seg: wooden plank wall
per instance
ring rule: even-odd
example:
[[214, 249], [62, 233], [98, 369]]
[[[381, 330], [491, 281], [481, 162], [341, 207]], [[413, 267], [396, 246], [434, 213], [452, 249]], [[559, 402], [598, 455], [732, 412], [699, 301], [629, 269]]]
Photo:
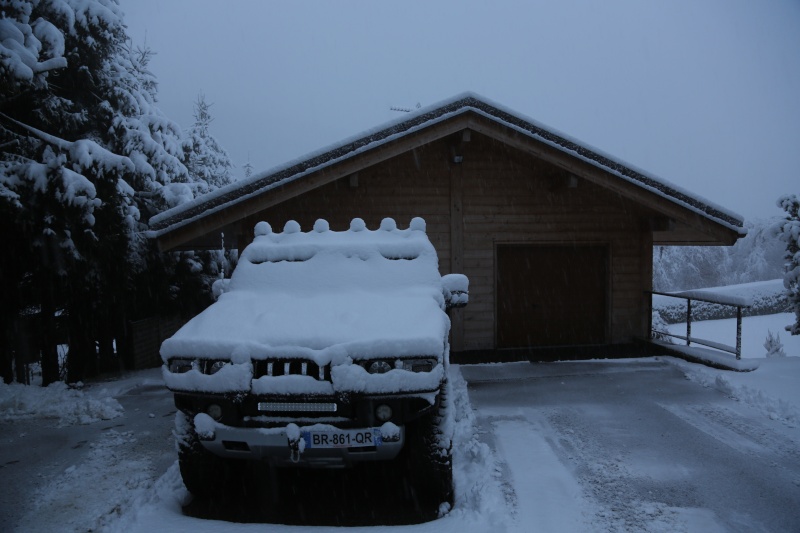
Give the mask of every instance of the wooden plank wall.
[[[415, 215], [425, 218], [429, 237], [439, 253], [439, 267], [443, 275], [461, 263], [463, 273], [470, 277], [470, 304], [454, 317], [453, 351], [494, 349], [495, 343], [495, 248], [498, 243], [553, 243], [603, 244], [608, 246], [611, 265], [609, 271], [609, 343], [620, 343], [645, 334], [642, 291], [650, 287], [650, 279], [644, 279], [650, 270], [651, 256], [646, 245], [649, 233], [642, 226], [643, 208], [607, 190], [579, 179], [572, 180], [567, 172], [473, 131], [467, 141], [460, 135], [439, 140], [358, 172], [357, 177], [341, 179], [244, 219], [241, 228], [241, 242], [250, 242], [255, 222], [266, 220], [279, 232], [287, 220], [296, 219], [307, 232], [317, 218], [326, 218], [334, 230], [345, 230], [354, 216], [363, 218], [371, 230], [377, 228], [382, 218], [392, 216], [403, 229]], [[451, 218], [451, 213], [462, 213], [462, 225]], [[464, 250], [460, 258], [451, 256], [452, 248]], [[456, 154], [463, 156], [461, 164], [453, 162]]]
[[[425, 218], [427, 235], [438, 252], [440, 273], [445, 274], [451, 272], [451, 196], [450, 167], [451, 141], [447, 139], [425, 145], [358, 172], [356, 177], [346, 177], [270, 208], [244, 220], [239, 243], [250, 243], [254, 225], [261, 220], [269, 222], [275, 231], [281, 231], [286, 220], [297, 220], [304, 231], [308, 231], [317, 218], [327, 219], [332, 230], [345, 231], [355, 216], [364, 219], [369, 229], [377, 229], [382, 219], [386, 217], [394, 218], [399, 228], [407, 228], [413, 216]], [[460, 327], [457, 317], [465, 310], [455, 310], [450, 313], [453, 318], [452, 332], [460, 339]], [[451, 336], [453, 350], [458, 349], [461, 345]]]
[[641, 260], [641, 238], [640, 209], [630, 202], [606, 190], [574, 177], [555, 167], [483, 136], [473, 134], [471, 143], [464, 151], [464, 270], [471, 280], [471, 301], [465, 312], [465, 349], [490, 349], [495, 337], [495, 246], [499, 243], [601, 244], [608, 246], [610, 259], [609, 343], [627, 342], [631, 336], [640, 335], [641, 297], [643, 286]]
[[243, 241], [248, 244], [252, 239], [254, 224], [263, 219], [271, 224], [274, 231], [281, 231], [287, 220], [297, 220], [304, 232], [310, 230], [317, 218], [327, 219], [332, 230], [341, 231], [348, 229], [352, 218], [357, 217], [364, 219], [369, 229], [377, 229], [382, 219], [386, 217], [394, 218], [399, 228], [406, 228], [413, 217], [420, 216], [426, 220], [429, 238], [438, 251], [440, 268], [444, 272], [448, 272], [450, 259], [450, 194], [449, 171], [443, 142], [437, 142], [400, 155], [380, 164], [358, 172], [355, 187], [348, 176], [244, 219], [241, 232], [247, 235]]

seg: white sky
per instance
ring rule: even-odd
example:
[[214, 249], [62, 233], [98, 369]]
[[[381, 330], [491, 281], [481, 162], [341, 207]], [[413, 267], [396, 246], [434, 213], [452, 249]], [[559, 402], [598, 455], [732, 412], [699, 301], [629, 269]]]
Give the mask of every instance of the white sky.
[[146, 42], [157, 54], [150, 67], [160, 82], [160, 108], [185, 129], [193, 124], [192, 105], [201, 91], [213, 105], [212, 133], [228, 151], [240, 177], [248, 157], [257, 173], [398, 117], [389, 106], [430, 105], [468, 89], [750, 218], [781, 214], [774, 201], [782, 194], [800, 192], [800, 2], [793, 0], [680, 0], [665, 2], [634, 0], [584, 0], [495, 2], [468, 0], [383, 2], [365, 1], [268, 2], [257, 0], [120, 0], [134, 45]]

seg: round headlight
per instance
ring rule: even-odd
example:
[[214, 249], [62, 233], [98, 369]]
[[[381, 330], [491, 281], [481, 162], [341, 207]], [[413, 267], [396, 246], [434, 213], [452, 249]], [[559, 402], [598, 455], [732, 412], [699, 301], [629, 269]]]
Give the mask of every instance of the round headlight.
[[208, 374], [211, 375], [215, 374], [217, 372], [223, 368], [228, 363], [224, 361], [217, 361], [210, 365], [208, 369]]
[[206, 412], [211, 417], [215, 420], [219, 421], [222, 417], [223, 412], [221, 406], [217, 404], [212, 404], [207, 407]]
[[378, 420], [382, 422], [385, 422], [391, 419], [393, 412], [392, 408], [386, 404], [379, 404], [375, 410], [375, 415]]
[[393, 368], [385, 361], [374, 361], [369, 365], [367, 370], [371, 374], [382, 374], [388, 372]]

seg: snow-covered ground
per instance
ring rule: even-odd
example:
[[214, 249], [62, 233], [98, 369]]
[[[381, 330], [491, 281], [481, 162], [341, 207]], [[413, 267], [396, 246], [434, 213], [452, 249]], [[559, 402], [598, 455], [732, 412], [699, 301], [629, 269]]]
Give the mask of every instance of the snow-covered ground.
[[[578, 386], [576, 379], [599, 380], [587, 391], [599, 398], [622, 393], [613, 383], [653, 382], [675, 390], [658, 410], [659, 416], [678, 417], [730, 447], [745, 450], [749, 469], [777, 487], [776, 497], [800, 502], [800, 472], [795, 468], [800, 454], [800, 351], [792, 338], [782, 335], [787, 358], [763, 359], [758, 370], [743, 373], [718, 370], [668, 357], [649, 359], [532, 365], [524, 363], [451, 367], [457, 417], [454, 462], [456, 505], [451, 514], [431, 523], [391, 528], [409, 532], [570, 531], [711, 531], [738, 530], [729, 524], [751, 524], [744, 517], [732, 518], [704, 507], [704, 499], [692, 492], [678, 495], [689, 503], [676, 506], [674, 494], [631, 495], [631, 472], [655, 478], [692, 476], [680, 463], [707, 449], [703, 446], [672, 458], [661, 457], [640, 442], [643, 433], [626, 435], [627, 421], [610, 421], [595, 427], [586, 424], [593, 417], [603, 418], [599, 411], [585, 419], [570, 399], [587, 393], [585, 382]], [[26, 509], [16, 514], [16, 531], [242, 531], [263, 531], [263, 525], [223, 523], [184, 516], [182, 506], [190, 498], [182, 484], [166, 429], [173, 409], [168, 395], [161, 392], [157, 369], [134, 374], [120, 381], [91, 384], [79, 391], [56, 385], [46, 388], [0, 385], [0, 465], [7, 480], [15, 465], [17, 447], [27, 447], [38, 428], [47, 427], [53, 432], [77, 431], [81, 440], [68, 460], [31, 466], [23, 471], [37, 483], [24, 485]], [[780, 329], [787, 323], [786, 315], [746, 319], [746, 327]], [[591, 442], [595, 435], [619, 424], [615, 437], [621, 439], [613, 449]], [[533, 401], [529, 392], [510, 394], [512, 385], [543, 393], [546, 385], [561, 393]], [[690, 394], [714, 399], [711, 405], [682, 405], [678, 399]], [[272, 525], [270, 531], [310, 530], [300, 526]], [[747, 514], [748, 496], [731, 500]], [[558, 403], [558, 408], [540, 409], [545, 398]], [[670, 428], [671, 418], [655, 423], [657, 428]], [[674, 381], [675, 368], [689, 380]], [[313, 531], [340, 531], [340, 528], [314, 527]], [[711, 454], [712, 461], [724, 455], [723, 450]], [[775, 456], [762, 468], [759, 459]], [[137, 403], [152, 394], [152, 404]]]
[[159, 368], [134, 373], [124, 378], [87, 384], [83, 389], [69, 389], [62, 383], [54, 383], [48, 387], [0, 384], [0, 468], [5, 488], [0, 494], [0, 529], [7, 531], [78, 531], [101, 530], [127, 511], [139, 495], [147, 492], [175, 459], [171, 433], [175, 408], [160, 376]]

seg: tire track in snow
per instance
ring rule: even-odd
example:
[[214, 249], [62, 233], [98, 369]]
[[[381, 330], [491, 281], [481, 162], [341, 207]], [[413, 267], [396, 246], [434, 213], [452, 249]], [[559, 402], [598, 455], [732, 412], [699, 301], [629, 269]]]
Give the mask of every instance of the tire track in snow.
[[523, 410], [517, 416], [491, 415], [485, 418], [484, 424], [491, 426], [494, 439], [492, 444], [501, 463], [501, 479], [509, 504], [515, 507], [514, 518], [518, 524], [541, 531], [557, 531], [561, 533], [589, 531], [589, 520], [594, 513], [594, 506], [586, 500], [581, 486], [570, 471], [559, 459], [544, 435], [548, 432], [534, 410]]
[[495, 437], [492, 421], [503, 418], [504, 417], [490, 417], [492, 418], [481, 417], [476, 423], [476, 430], [482, 443], [489, 447], [494, 458], [494, 469], [493, 474], [502, 493], [504, 500], [508, 507], [508, 512], [512, 519], [516, 520], [518, 513], [518, 499], [514, 486], [510, 467], [508, 462], [503, 457], [498, 454], [497, 445], [497, 441]]
[[[800, 431], [791, 427], [781, 427], [780, 423], [770, 420], [760, 420], [756, 418], [743, 418], [741, 413], [733, 413], [727, 408], [711, 405], [687, 405], [657, 404], [662, 408], [699, 430], [741, 453], [756, 456], [773, 456], [780, 462], [787, 461], [800, 462]], [[766, 429], [765, 424], [773, 426]]]
[[[687, 519], [694, 523], [701, 521], [707, 523], [706, 533], [719, 531], [712, 513], [698, 509], [672, 507], [662, 502], [659, 494], [643, 490], [641, 475], [628, 470], [628, 451], [619, 449], [609, 449], [600, 442], [595, 435], [595, 430], [588, 426], [583, 412], [566, 408], [548, 410], [547, 421], [555, 435], [552, 441], [553, 448], [562, 461], [574, 465], [576, 475], [589, 498], [594, 502], [596, 511], [591, 519], [590, 531], [616, 533], [637, 533], [641, 532], [660, 533], [685, 532]], [[681, 495], [679, 499], [691, 499], [691, 495]]]

